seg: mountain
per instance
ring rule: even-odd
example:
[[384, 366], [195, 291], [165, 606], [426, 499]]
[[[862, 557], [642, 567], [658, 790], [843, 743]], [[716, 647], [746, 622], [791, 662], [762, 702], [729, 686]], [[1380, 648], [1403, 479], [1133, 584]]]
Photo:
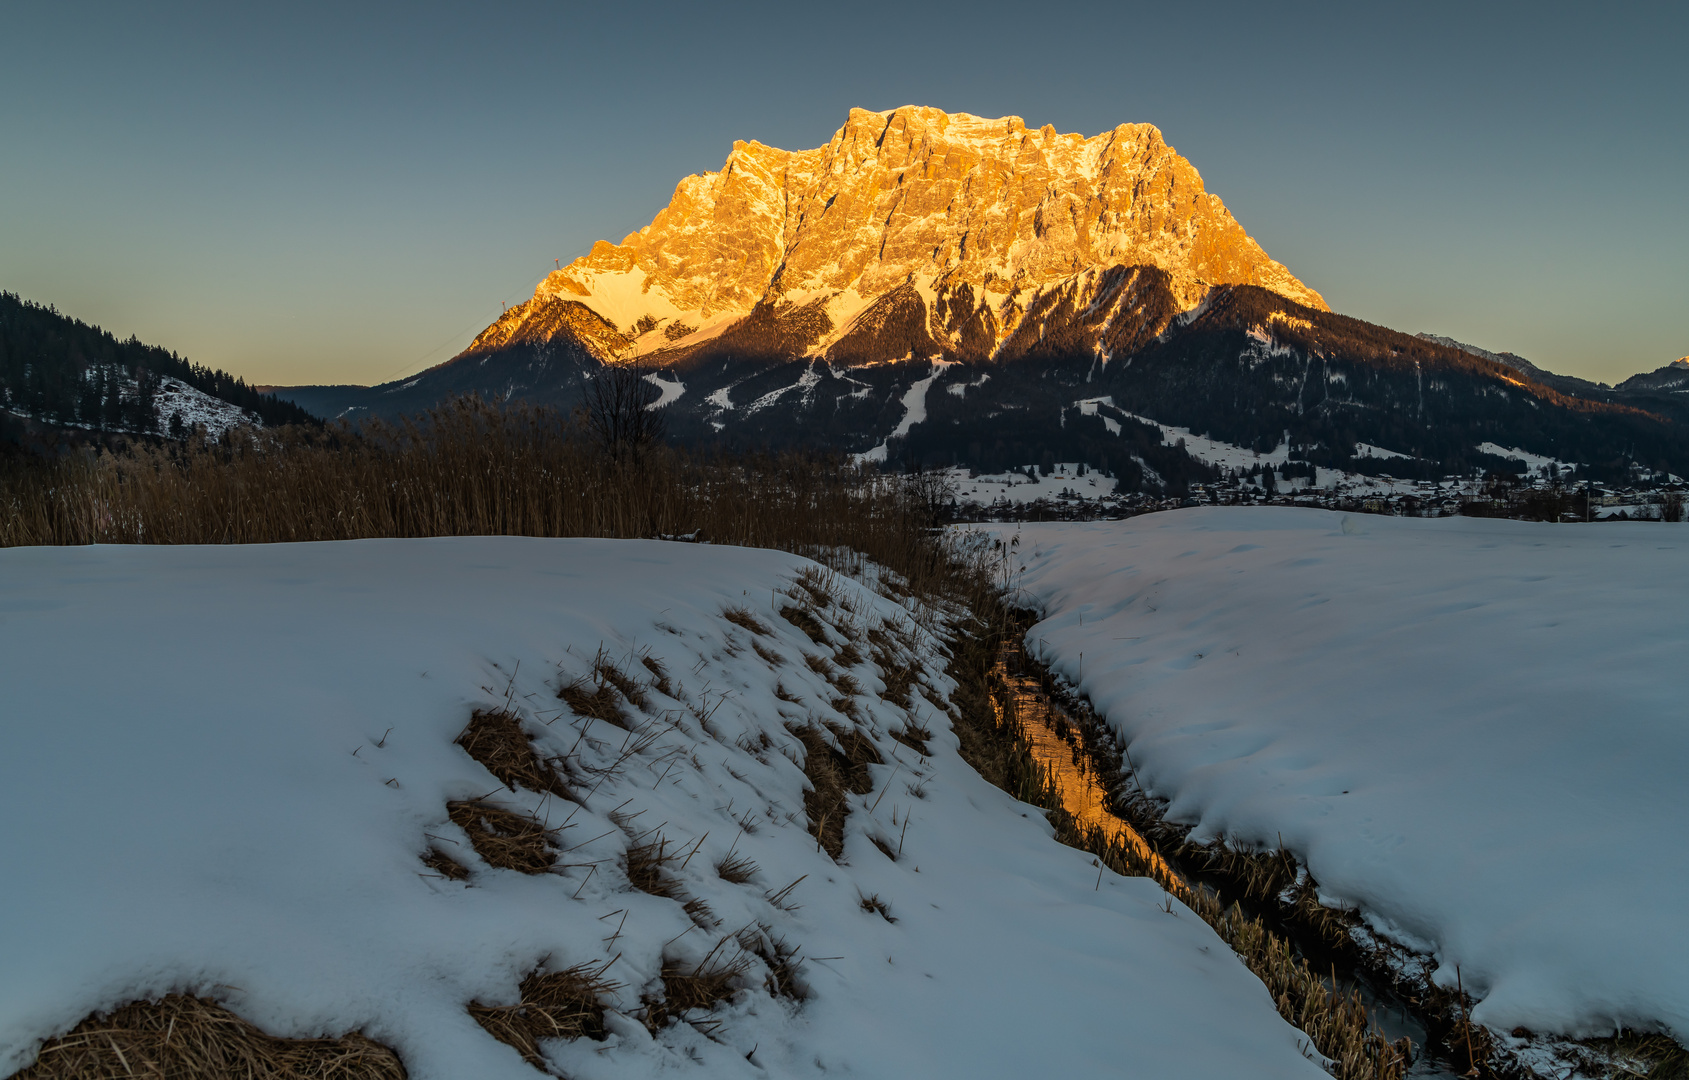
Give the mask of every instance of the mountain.
[[1689, 391], [1689, 357], [1683, 357], [1652, 372], [1635, 375], [1619, 384], [1619, 389], [1632, 391], [1681, 392]]
[[0, 292], [0, 412], [52, 429], [77, 429], [99, 432], [173, 434], [204, 424], [213, 435], [235, 424], [316, 423], [311, 413], [294, 404], [263, 393], [225, 372], [189, 362], [173, 352], [131, 338], [121, 341], [106, 331], [59, 313], [55, 308], [25, 301], [15, 294]]
[[556, 270], [445, 365], [385, 386], [278, 388], [278, 393], [324, 415], [392, 415], [427, 408], [459, 392], [569, 406], [580, 402], [582, 385], [611, 366], [636, 365], [676, 439], [701, 443], [827, 446], [901, 464], [966, 464], [993, 471], [1048, 460], [1085, 461], [1136, 482], [1203, 480], [1214, 470], [1164, 442], [1157, 421], [1257, 452], [1287, 446], [1304, 463], [1363, 468], [1358, 443], [1395, 452], [1392, 469], [1433, 475], [1497, 464], [1479, 445], [1521, 449], [1622, 474], [1636, 461], [1689, 472], [1689, 442], [1671, 404], [1630, 405], [1624, 395], [1441, 339], [1420, 338], [1343, 317], [1257, 244], [1153, 125], [1129, 123], [1092, 138], [928, 108], [906, 107], [885, 112], [854, 110], [826, 146], [801, 152], [736, 142], [721, 171], [685, 178], [650, 225]]

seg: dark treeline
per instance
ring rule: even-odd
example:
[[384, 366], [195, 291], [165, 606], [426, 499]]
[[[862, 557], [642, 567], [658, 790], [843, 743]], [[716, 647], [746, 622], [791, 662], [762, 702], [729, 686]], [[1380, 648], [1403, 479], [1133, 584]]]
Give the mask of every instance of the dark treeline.
[[237, 406], [267, 425], [316, 423], [312, 417], [296, 405], [259, 392], [234, 375], [191, 362], [166, 349], [144, 344], [134, 337], [122, 342], [107, 331], [59, 313], [55, 308], [25, 301], [15, 294], [0, 292], [0, 403], [7, 409], [51, 424], [78, 424], [101, 430], [159, 432], [155, 401], [161, 377], [171, 377]]

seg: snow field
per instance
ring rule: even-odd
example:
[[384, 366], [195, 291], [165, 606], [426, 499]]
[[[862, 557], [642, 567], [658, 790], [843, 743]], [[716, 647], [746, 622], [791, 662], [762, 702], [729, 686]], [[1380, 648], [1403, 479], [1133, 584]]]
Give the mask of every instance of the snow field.
[[[472, 1021], [467, 1004], [512, 1005], [525, 975], [592, 963], [621, 986], [606, 1004], [607, 1038], [542, 1041], [548, 1068], [579, 1080], [680, 1071], [705, 1078], [846, 1073], [878, 1077], [1084, 1075], [1319, 1077], [1258, 983], [1209, 929], [1145, 879], [1098, 877], [1087, 856], [1052, 842], [1049, 824], [966, 767], [947, 722], [943, 645], [898, 604], [798, 557], [770, 551], [643, 541], [455, 538], [213, 547], [14, 548], [0, 552], [0, 655], [6, 656], [6, 719], [0, 731], [0, 805], [11, 821], [0, 901], [0, 1075], [29, 1063], [40, 1043], [96, 1010], [178, 989], [216, 998], [275, 1035], [308, 1036], [359, 1029], [400, 1051], [411, 1077], [533, 1077], [534, 1069]], [[833, 861], [806, 830], [800, 725], [860, 732], [884, 763], [868, 766], [867, 794], [848, 793], [841, 861]], [[572, 798], [504, 786], [454, 742], [476, 708], [509, 707], [541, 756], [554, 760]], [[535, 817], [555, 834], [556, 863], [540, 875], [490, 867], [446, 813], [447, 802], [474, 798]], [[663, 969], [688, 971], [712, 954], [745, 964], [733, 1000], [650, 1034], [640, 1016], [663, 992]], [[606, 660], [639, 681], [643, 707], [614, 692], [622, 724], [576, 714], [557, 695]], [[629, 888], [626, 850], [661, 838], [675, 852], [660, 874], [708, 912]], [[770, 994], [765, 961], [736, 944], [741, 931], [790, 943], [803, 1002]], [[921, 676], [908, 710], [882, 698], [884, 668], [914, 666]], [[420, 859], [439, 849], [471, 872], [466, 883], [438, 877]], [[890, 737], [913, 721], [933, 732], [925, 756]], [[730, 854], [757, 864], [749, 881], [725, 881], [715, 869]], [[807, 608], [822, 641], [812, 641], [779, 611]]]
[[1079, 463], [1070, 462], [1054, 464], [1051, 475], [1040, 475], [1034, 480], [1019, 472], [970, 476], [970, 470], [963, 468], [951, 468], [944, 471], [945, 480], [952, 484], [959, 502], [989, 505], [1002, 501], [1016, 504], [1030, 503], [1042, 499], [1052, 500], [1067, 496], [1088, 500], [1101, 498], [1114, 494], [1118, 483], [1114, 478], [1089, 468], [1083, 476], [1079, 475]]
[[1515, 1027], [1570, 1036], [1610, 1034], [1617, 1026], [1689, 1037], [1689, 937], [1681, 916], [1689, 806], [1680, 793], [1689, 760], [1684, 704], [1689, 685], [1689, 537], [1656, 524], [1559, 525], [1498, 520], [1377, 518], [1291, 508], [1200, 508], [1100, 524], [997, 526], [993, 534], [1010, 541], [1019, 586], [1045, 617], [1028, 634], [1028, 648], [1074, 682], [1126, 739], [1140, 778], [1196, 836], [1271, 849], [1283, 844], [1307, 864], [1330, 904], [1358, 907], [1374, 931], [1433, 957], [1437, 982], [1478, 996], [1474, 1019], [1505, 1034]]

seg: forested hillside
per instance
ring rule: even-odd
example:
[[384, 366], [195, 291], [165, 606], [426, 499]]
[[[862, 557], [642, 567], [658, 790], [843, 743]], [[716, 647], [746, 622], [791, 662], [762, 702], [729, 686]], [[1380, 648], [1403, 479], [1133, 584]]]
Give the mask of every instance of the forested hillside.
[[296, 405], [259, 392], [234, 375], [191, 362], [164, 348], [144, 344], [133, 336], [122, 342], [111, 333], [10, 293], [0, 292], [0, 404], [7, 410], [52, 424], [144, 433], [163, 431], [156, 400], [162, 378], [173, 378], [242, 409], [265, 425], [317, 422]]

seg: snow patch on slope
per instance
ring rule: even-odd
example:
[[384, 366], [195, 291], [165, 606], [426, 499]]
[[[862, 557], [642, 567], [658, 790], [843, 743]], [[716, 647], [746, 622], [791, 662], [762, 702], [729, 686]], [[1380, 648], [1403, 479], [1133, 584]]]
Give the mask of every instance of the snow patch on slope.
[[[508, 1004], [534, 965], [609, 964], [608, 1039], [542, 1043], [551, 1070], [585, 1080], [675, 1074], [703, 1078], [1105, 1075], [1125, 1061], [1148, 1076], [1320, 1078], [1262, 988], [1208, 927], [1145, 879], [1098, 875], [1087, 854], [1055, 844], [1041, 815], [984, 782], [960, 760], [942, 703], [951, 691], [938, 640], [915, 627], [910, 611], [846, 579], [820, 617], [835, 626], [891, 626], [924, 681], [909, 715], [878, 698], [878, 668], [813, 642], [778, 613], [811, 563], [783, 552], [643, 541], [448, 538], [250, 546], [22, 548], [0, 551], [0, 635], [9, 710], [55, 722], [0, 725], [0, 813], [31, 823], [0, 840], [8, 872], [0, 898], [0, 1074], [27, 1064], [39, 1043], [94, 1010], [173, 989], [212, 995], [274, 1034], [293, 1037], [357, 1029], [398, 1049], [413, 1080], [533, 1080], [534, 1070], [470, 1019], [467, 1003]], [[648, 1035], [638, 1018], [666, 963], [697, 964], [728, 935], [760, 926], [798, 948], [802, 1005], [769, 996], [756, 958], [709, 1037], [685, 1021]], [[833, 704], [840, 693], [803, 660], [816, 651], [850, 667], [862, 730], [881, 750], [868, 795], [850, 795], [843, 859], [835, 864], [805, 831], [803, 750], [787, 724], [856, 724]], [[453, 742], [474, 708], [510, 702], [541, 754], [562, 759], [577, 802], [504, 788]], [[543, 818], [571, 849], [547, 875], [488, 867], [445, 813], [446, 800], [477, 797]], [[649, 684], [642, 656], [661, 664], [673, 684], [626, 710], [628, 730], [572, 714], [557, 698], [557, 685], [588, 674], [599, 651]], [[658, 836], [696, 856], [666, 871], [713, 914], [696, 923], [675, 900], [630, 890], [621, 862], [629, 845]], [[430, 875], [419, 859], [434, 845], [472, 870], [469, 886]], [[712, 869], [731, 851], [758, 865], [751, 882], [734, 885]], [[925, 758], [886, 736], [913, 721], [934, 732]], [[727, 608], [746, 608], [766, 634], [728, 623]]]

